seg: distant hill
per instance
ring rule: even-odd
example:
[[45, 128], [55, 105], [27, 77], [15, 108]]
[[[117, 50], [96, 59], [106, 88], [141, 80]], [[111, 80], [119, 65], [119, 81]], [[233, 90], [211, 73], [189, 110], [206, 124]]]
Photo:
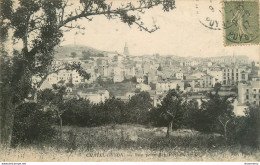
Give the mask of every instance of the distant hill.
[[56, 59], [60, 59], [72, 57], [74, 54], [74, 58], [82, 58], [83, 54], [82, 53], [83, 51], [88, 52], [88, 51], [92, 53], [93, 54], [105, 53], [105, 51], [98, 50], [94, 48], [88, 46], [78, 45], [66, 45], [64, 46], [58, 47], [56, 50], [56, 51], [55, 55], [54, 55]]
[[[82, 58], [84, 54], [81, 53], [84, 52], [91, 52], [86, 54], [91, 54], [95, 56], [95, 55], [102, 54], [110, 53], [114, 53], [116, 52], [108, 51], [104, 51], [96, 49], [92, 47], [81, 45], [63, 45], [65, 46], [58, 47], [56, 50], [56, 51], [55, 55], [54, 55], [56, 59], [61, 59], [68, 58], [72, 57], [80, 59]], [[181, 60], [194, 59], [196, 58], [194, 57], [184, 57], [176, 55], [172, 55], [168, 54], [170, 55], [164, 55], [161, 57], [170, 57], [175, 60], [177, 61]], [[144, 55], [141, 56], [152, 56], [148, 54]], [[200, 57], [195, 57], [197, 58], [201, 59], [200, 58]]]

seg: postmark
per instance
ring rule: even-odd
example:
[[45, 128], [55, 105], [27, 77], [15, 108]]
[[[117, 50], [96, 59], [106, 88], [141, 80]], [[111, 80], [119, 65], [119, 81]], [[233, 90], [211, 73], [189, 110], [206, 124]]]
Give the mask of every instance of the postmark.
[[195, 0], [195, 2], [196, 14], [200, 23], [205, 27], [212, 30], [222, 30], [223, 26], [222, 13], [222, 1], [220, 0]]
[[223, 30], [224, 44], [225, 46], [236, 45], [244, 45], [259, 44], [260, 39], [259, 36], [259, 1], [257, 0], [247, 0], [243, 1], [241, 0], [239, 1], [224, 1], [223, 4], [223, 19], [225, 26]]

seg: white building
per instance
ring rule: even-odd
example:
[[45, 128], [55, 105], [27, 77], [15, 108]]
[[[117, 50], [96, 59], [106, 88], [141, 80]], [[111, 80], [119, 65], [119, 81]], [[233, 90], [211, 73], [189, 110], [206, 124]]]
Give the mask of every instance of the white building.
[[144, 77], [142, 75], [138, 75], [136, 78], [137, 83], [143, 83], [144, 81]]
[[105, 102], [105, 100], [109, 98], [109, 92], [106, 90], [90, 90], [92, 91], [88, 91], [84, 92], [80, 91], [76, 94], [78, 94], [80, 98], [88, 99], [93, 103], [98, 103]]
[[260, 105], [260, 81], [251, 81], [247, 83], [239, 83], [238, 86], [238, 101], [239, 105], [245, 105], [246, 103], [257, 104], [255, 105]]
[[114, 71], [113, 77], [113, 81], [116, 82], [122, 82], [124, 79], [124, 71], [122, 67], [114, 67], [113, 71], [114, 69], [113, 73]]
[[176, 78], [182, 80], [183, 80], [183, 73], [179, 72], [178, 71], [175, 75]]
[[184, 90], [184, 82], [180, 80], [173, 80], [171, 81], [160, 81], [156, 83], [156, 90], [159, 91], [167, 91], [171, 89], [176, 89], [178, 85], [179, 87], [180, 85], [180, 90]]
[[73, 70], [71, 74], [72, 74], [72, 83], [75, 84], [79, 84], [83, 82], [84, 82], [84, 80], [79, 74], [77, 71]]
[[146, 91], [151, 90], [151, 87], [150, 86], [146, 84], [140, 83], [141, 84], [137, 84], [136, 87], [137, 88], [141, 90], [142, 91]]

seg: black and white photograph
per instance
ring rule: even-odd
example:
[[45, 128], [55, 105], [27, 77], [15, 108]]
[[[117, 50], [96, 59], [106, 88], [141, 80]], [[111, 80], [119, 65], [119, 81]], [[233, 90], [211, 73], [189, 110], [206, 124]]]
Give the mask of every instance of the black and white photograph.
[[107, 162], [239, 162], [244, 165], [249, 164], [259, 164], [260, 158], [260, 0], [255, 0], [0, 0], [0, 135], [0, 165], [10, 165], [16, 162], [22, 165], [32, 162]]

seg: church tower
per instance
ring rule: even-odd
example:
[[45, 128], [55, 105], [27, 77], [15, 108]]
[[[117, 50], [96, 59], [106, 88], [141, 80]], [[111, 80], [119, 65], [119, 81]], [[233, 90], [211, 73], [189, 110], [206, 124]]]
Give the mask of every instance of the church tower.
[[129, 50], [127, 44], [128, 43], [125, 43], [124, 52], [124, 53], [127, 57], [129, 54]]

